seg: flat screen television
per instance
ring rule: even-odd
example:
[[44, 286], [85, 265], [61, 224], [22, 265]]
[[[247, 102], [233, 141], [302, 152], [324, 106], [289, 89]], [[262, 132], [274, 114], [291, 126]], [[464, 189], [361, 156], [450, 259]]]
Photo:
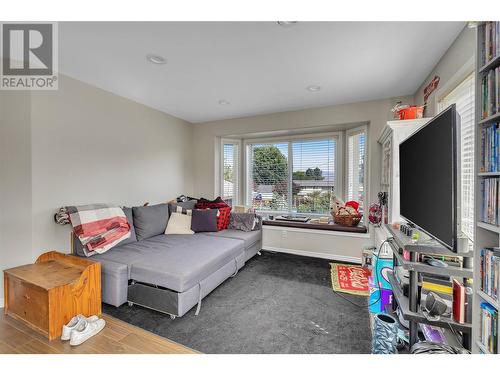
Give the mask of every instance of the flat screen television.
[[451, 105], [410, 136], [399, 145], [400, 197], [400, 215], [409, 222], [451, 250], [457, 253], [457, 235], [459, 223], [459, 179], [459, 135], [460, 121], [455, 105]]

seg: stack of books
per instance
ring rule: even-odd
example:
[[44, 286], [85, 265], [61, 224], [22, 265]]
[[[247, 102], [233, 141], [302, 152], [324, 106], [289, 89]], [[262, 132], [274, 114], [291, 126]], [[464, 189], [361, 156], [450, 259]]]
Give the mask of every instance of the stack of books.
[[480, 151], [480, 172], [499, 172], [500, 170], [499, 146], [500, 134], [499, 125], [497, 122], [480, 129], [481, 144]]
[[481, 332], [480, 336], [481, 342], [486, 349], [492, 354], [496, 354], [498, 349], [497, 346], [497, 339], [498, 331], [497, 333], [498, 321], [498, 312], [493, 306], [486, 302], [482, 302], [480, 305], [481, 313]]
[[500, 257], [500, 249], [486, 248], [481, 249], [480, 256], [480, 289], [485, 293], [493, 298], [493, 299], [498, 300], [499, 286]]
[[480, 209], [480, 213], [479, 220], [485, 223], [495, 225], [499, 225], [497, 208], [498, 204], [498, 198], [499, 182], [497, 178], [486, 178], [481, 180], [480, 185], [480, 193], [482, 197], [482, 203]]
[[482, 64], [485, 65], [497, 56], [500, 55], [500, 39], [499, 35], [500, 27], [500, 22], [496, 21], [492, 22], [486, 22], [485, 27], [484, 34], [483, 45], [481, 49], [483, 51], [482, 60]]
[[428, 294], [431, 292], [437, 295], [443, 299], [447, 306], [447, 311], [442, 315], [446, 317], [451, 317], [453, 309], [453, 286], [450, 278], [448, 277], [444, 278], [438, 275], [426, 274], [422, 274], [421, 293], [421, 309], [425, 311], [426, 302]]

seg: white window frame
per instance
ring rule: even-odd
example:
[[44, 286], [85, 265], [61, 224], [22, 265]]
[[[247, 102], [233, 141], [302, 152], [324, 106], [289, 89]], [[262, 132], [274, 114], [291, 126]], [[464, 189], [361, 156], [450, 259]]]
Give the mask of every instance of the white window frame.
[[[344, 193], [343, 182], [343, 164], [344, 162], [343, 131], [335, 131], [337, 132], [320, 133], [301, 135], [297, 135], [282, 137], [256, 138], [252, 139], [244, 139], [243, 144], [244, 161], [243, 166], [244, 172], [244, 179], [242, 188], [245, 205], [251, 206], [252, 202], [251, 192], [248, 188], [249, 181], [251, 180], [251, 172], [248, 167], [250, 162], [251, 154], [249, 151], [250, 147], [255, 144], [263, 144], [284, 142], [288, 142], [289, 154], [288, 167], [289, 165], [289, 189], [291, 189], [291, 182], [293, 171], [293, 156], [291, 157], [292, 142], [297, 140], [304, 141], [316, 140], [328, 138], [335, 138], [336, 142], [335, 155], [335, 194], [342, 197]], [[291, 211], [286, 211], [264, 210], [259, 212], [274, 214], [283, 214]], [[324, 216], [324, 214], [307, 213], [310, 216]], [[291, 201], [292, 197], [289, 193], [289, 207], [291, 207]]]
[[241, 201], [241, 195], [242, 187], [241, 180], [242, 161], [242, 143], [240, 139], [220, 138], [220, 149], [219, 172], [219, 194], [223, 199], [224, 189], [224, 145], [228, 144], [237, 147], [235, 167], [235, 169], [233, 172], [235, 175], [236, 187], [233, 192], [233, 197], [232, 206], [239, 205]]
[[349, 167], [348, 146], [348, 142], [349, 136], [351, 136], [359, 134], [364, 133], [365, 137], [364, 169], [364, 201], [363, 222], [366, 223], [367, 214], [369, 209], [369, 167], [368, 162], [369, 148], [368, 125], [363, 125], [358, 127], [353, 128], [345, 130], [345, 151], [344, 149], [345, 161], [344, 165], [345, 171], [345, 182], [344, 180], [345, 191], [343, 197], [344, 200], [348, 201], [349, 177]]

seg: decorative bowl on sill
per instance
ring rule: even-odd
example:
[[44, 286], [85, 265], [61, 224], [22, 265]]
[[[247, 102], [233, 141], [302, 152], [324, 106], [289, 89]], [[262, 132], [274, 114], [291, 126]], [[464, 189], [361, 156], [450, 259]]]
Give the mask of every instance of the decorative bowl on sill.
[[334, 222], [337, 224], [345, 226], [353, 227], [357, 226], [360, 222], [362, 218], [362, 215], [358, 213], [359, 214], [349, 214], [351, 215], [343, 214], [339, 214], [337, 213], [333, 215]]

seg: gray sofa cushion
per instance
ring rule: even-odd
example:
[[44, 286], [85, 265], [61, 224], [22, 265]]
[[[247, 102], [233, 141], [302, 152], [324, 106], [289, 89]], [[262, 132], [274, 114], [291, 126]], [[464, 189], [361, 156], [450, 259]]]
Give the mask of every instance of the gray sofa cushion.
[[123, 241], [119, 243], [119, 245], [123, 245], [137, 241], [134, 225], [133, 220], [133, 215], [132, 208], [128, 207], [124, 207], [122, 208], [126, 216], [127, 220], [130, 225], [130, 230], [131, 232], [130, 237]]
[[242, 255], [244, 251], [244, 241], [226, 238], [208, 237], [196, 235], [171, 235], [159, 236], [146, 240], [153, 248], [149, 257], [144, 257], [132, 264], [130, 278], [138, 281], [162, 286], [178, 292], [182, 292], [191, 288], [229, 262], [234, 261], [236, 266], [236, 258]]
[[186, 214], [187, 210], [192, 210], [194, 209], [197, 202], [198, 201], [193, 199], [185, 202], [170, 203], [168, 204], [169, 210], [169, 217], [173, 212], [177, 212], [177, 207], [181, 207], [182, 213]]
[[140, 241], [164, 233], [167, 226], [168, 218], [169, 217], [167, 204], [158, 204], [158, 205], [135, 207], [133, 207], [133, 221], [137, 240]]
[[203, 235], [208, 236], [221, 237], [226, 238], [243, 240], [245, 245], [245, 249], [253, 245], [257, 242], [262, 240], [262, 230], [247, 232], [242, 231], [233, 229], [228, 229], [219, 232], [211, 233], [213, 232], [207, 233], [203, 233]]
[[208, 209], [209, 210], [200, 209], [196, 209], [192, 211], [191, 231], [192, 230], [197, 233], [200, 232], [217, 232], [217, 218], [218, 210], [214, 210]]

